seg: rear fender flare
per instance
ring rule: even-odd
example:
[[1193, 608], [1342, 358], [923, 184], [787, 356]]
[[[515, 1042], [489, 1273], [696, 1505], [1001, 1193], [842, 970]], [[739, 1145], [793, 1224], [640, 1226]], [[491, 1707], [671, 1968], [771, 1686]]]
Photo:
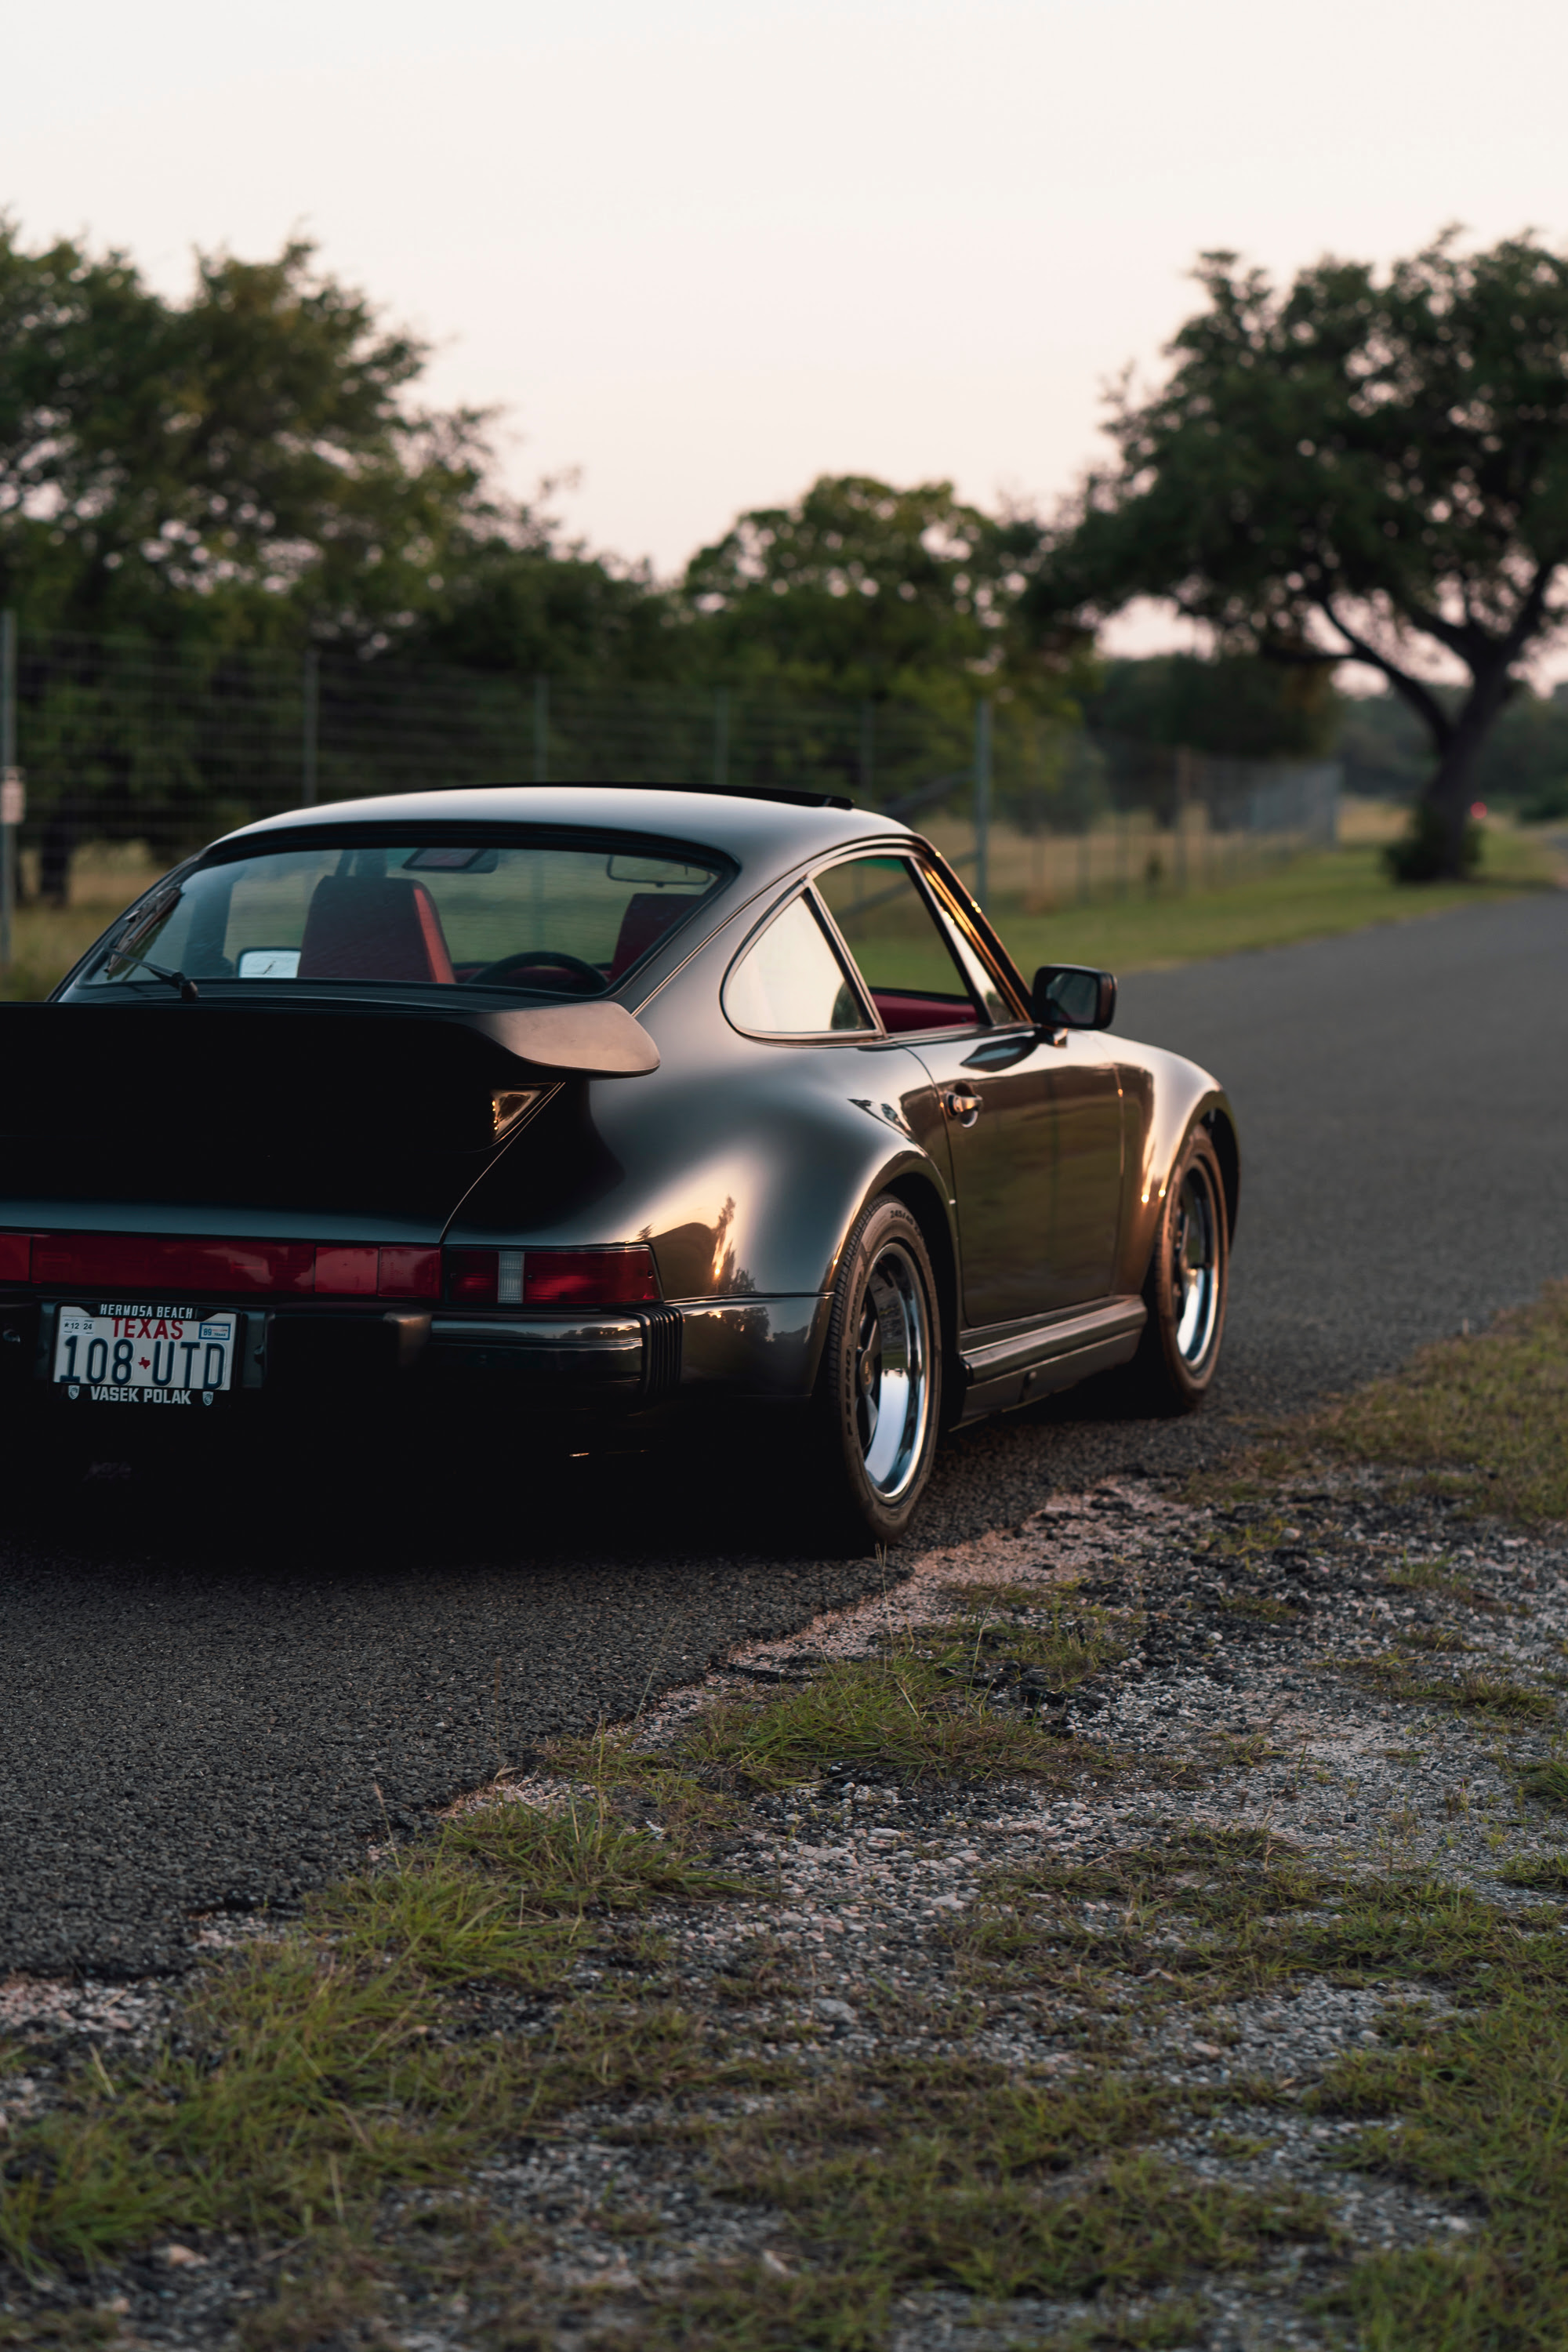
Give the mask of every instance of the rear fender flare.
[[1125, 1134], [1123, 1219], [1118, 1287], [1124, 1296], [1142, 1291], [1169, 1185], [1189, 1134], [1200, 1123], [1208, 1129], [1220, 1162], [1229, 1228], [1233, 1235], [1239, 1205], [1240, 1155], [1234, 1111], [1225, 1092], [1209, 1074], [1180, 1056], [1145, 1047], [1138, 1064], [1122, 1067]]

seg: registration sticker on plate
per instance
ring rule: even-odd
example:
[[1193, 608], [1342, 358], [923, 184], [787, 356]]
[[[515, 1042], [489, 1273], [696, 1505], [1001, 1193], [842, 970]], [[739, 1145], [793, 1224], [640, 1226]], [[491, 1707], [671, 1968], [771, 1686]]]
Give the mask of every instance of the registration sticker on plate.
[[101, 1302], [93, 1307], [62, 1305], [58, 1310], [52, 1381], [70, 1399], [96, 1402], [208, 1405], [231, 1385], [238, 1318], [236, 1314], [145, 1303]]

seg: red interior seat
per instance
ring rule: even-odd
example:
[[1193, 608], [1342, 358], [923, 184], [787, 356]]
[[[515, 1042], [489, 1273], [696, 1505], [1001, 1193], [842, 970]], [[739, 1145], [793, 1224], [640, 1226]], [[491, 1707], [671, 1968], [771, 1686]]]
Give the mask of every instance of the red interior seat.
[[423, 883], [398, 877], [324, 877], [312, 894], [301, 944], [298, 978], [453, 983], [455, 976], [437, 908]]
[[608, 977], [612, 983], [653, 947], [665, 931], [690, 908], [691, 897], [682, 893], [640, 892], [629, 898], [623, 916]]
[[872, 998], [885, 1027], [890, 1034], [973, 1026], [976, 1019], [974, 1009], [967, 1001], [920, 995], [911, 992], [872, 990]]

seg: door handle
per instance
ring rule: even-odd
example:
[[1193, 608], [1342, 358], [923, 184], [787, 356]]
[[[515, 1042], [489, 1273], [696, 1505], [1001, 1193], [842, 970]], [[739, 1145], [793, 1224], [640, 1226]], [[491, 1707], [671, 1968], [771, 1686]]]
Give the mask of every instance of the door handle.
[[946, 1090], [942, 1097], [942, 1106], [947, 1115], [963, 1127], [973, 1126], [983, 1107], [983, 1097], [976, 1092], [965, 1087], [954, 1087]]

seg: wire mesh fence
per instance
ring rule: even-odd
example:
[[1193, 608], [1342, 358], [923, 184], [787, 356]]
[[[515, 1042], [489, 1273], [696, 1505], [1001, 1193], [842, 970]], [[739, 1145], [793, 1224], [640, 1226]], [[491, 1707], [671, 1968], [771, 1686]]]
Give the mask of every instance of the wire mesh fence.
[[973, 680], [952, 680], [928, 702], [816, 700], [776, 690], [570, 683], [321, 649], [303, 656], [251, 650], [187, 649], [20, 632], [14, 696], [16, 756], [27, 782], [21, 875], [26, 892], [62, 899], [74, 861], [106, 844], [161, 865], [237, 824], [298, 806], [391, 793], [503, 783], [604, 781], [829, 792], [908, 818], [971, 873], [981, 891], [1036, 904], [1226, 879], [1333, 836], [1340, 776], [1336, 763], [1234, 761], [1105, 735], [1008, 701], [988, 702]]

